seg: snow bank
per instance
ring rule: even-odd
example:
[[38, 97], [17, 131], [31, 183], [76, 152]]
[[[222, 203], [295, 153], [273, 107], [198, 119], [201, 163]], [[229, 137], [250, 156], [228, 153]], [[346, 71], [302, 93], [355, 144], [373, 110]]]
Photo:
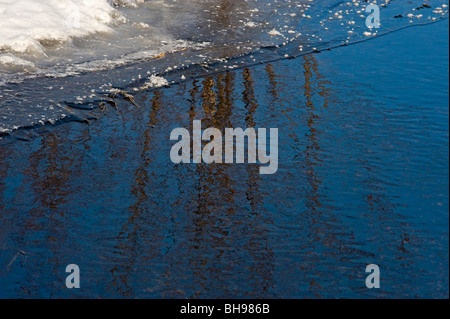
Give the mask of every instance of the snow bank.
[[[120, 13], [114, 9], [111, 3], [106, 0], [12, 0], [0, 0], [0, 49], [12, 52], [44, 53], [43, 46], [66, 42], [72, 37], [84, 36], [96, 32], [111, 32], [109, 25], [115, 20], [121, 18]], [[124, 4], [133, 5], [141, 1], [113, 1], [117, 5]]]

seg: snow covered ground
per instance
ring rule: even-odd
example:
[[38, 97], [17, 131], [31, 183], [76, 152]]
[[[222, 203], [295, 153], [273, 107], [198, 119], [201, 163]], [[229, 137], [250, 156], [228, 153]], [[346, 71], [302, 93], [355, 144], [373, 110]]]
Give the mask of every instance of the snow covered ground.
[[41, 42], [63, 42], [67, 41], [72, 37], [84, 36], [90, 33], [99, 32], [107, 32], [112, 31], [108, 25], [121, 16], [111, 5], [107, 0], [85, 0], [81, 1], [67, 0], [44, 0], [40, 1], [32, 0], [0, 0], [0, 48], [16, 52], [35, 51], [39, 53], [44, 53]]

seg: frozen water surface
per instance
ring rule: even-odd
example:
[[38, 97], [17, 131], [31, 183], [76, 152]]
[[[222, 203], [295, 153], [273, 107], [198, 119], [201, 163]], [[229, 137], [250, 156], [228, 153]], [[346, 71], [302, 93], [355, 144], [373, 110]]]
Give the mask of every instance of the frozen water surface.
[[347, 1], [265, 0], [202, 0], [108, 1], [104, 0], [62, 1], [0, 0], [0, 134], [5, 134], [21, 128], [54, 123], [60, 120], [83, 119], [89, 116], [78, 110], [95, 108], [113, 90], [133, 91], [150, 88], [146, 83], [151, 76], [169, 77], [169, 84], [195, 76], [298, 55], [353, 43], [409, 26], [427, 23], [448, 17], [448, 1], [429, 1], [425, 8], [422, 1], [372, 1], [380, 5], [382, 28], [368, 30], [365, 24], [367, 2], [356, 0]]

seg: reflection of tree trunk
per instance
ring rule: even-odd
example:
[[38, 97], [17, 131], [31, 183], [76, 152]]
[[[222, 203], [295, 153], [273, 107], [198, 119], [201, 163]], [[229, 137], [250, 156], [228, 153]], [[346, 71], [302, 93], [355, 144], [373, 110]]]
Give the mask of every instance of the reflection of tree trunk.
[[195, 112], [197, 100], [196, 96], [199, 90], [198, 84], [198, 80], [194, 79], [192, 83], [192, 87], [189, 91], [190, 95], [190, 108], [188, 114], [189, 112], [189, 119], [190, 119], [189, 123], [191, 123], [196, 119], [195, 117], [197, 113]]
[[[45, 235], [46, 244], [42, 243], [39, 244], [47, 248], [46, 257], [38, 260], [42, 263], [40, 270], [44, 274], [57, 274], [60, 270], [60, 260], [61, 248], [66, 245], [68, 234], [71, 230], [70, 216], [66, 216], [68, 212], [64, 206], [70, 203], [68, 197], [73, 194], [73, 188], [70, 181], [76, 176], [80, 176], [76, 166], [77, 163], [81, 163], [81, 154], [77, 153], [78, 149], [73, 147], [65, 137], [61, 137], [56, 132], [43, 135], [40, 149], [29, 156], [30, 163], [29, 167], [24, 174], [31, 182], [32, 193], [39, 204], [24, 214], [23, 227], [23, 237], [27, 237], [31, 233], [42, 231]], [[28, 291], [36, 292], [39, 288], [36, 288], [27, 287]], [[27, 189], [23, 191], [28, 193], [31, 191]], [[44, 270], [49, 266], [53, 269]]]
[[203, 110], [205, 114], [205, 118], [202, 124], [203, 127], [211, 127], [213, 119], [215, 117], [217, 101], [217, 96], [215, 92], [214, 93], [214, 88], [215, 84], [213, 76], [209, 76], [204, 79], [203, 84], [202, 96], [203, 104], [202, 102]]
[[270, 89], [269, 89], [271, 96], [272, 94], [272, 99], [270, 105], [268, 105], [269, 109], [271, 112], [275, 112], [278, 107], [280, 106], [276, 105], [276, 102], [279, 102], [278, 83], [276, 79], [276, 75], [272, 64], [268, 63], [265, 68], [267, 75], [269, 79], [269, 85]]
[[151, 135], [153, 128], [158, 122], [157, 118], [160, 107], [160, 91], [154, 91], [154, 97], [151, 101], [152, 106], [150, 111], [149, 118], [142, 135], [143, 139], [139, 146], [142, 150], [140, 158], [140, 166], [135, 170], [134, 177], [134, 183], [131, 189], [131, 194], [135, 199], [135, 203], [129, 207], [129, 215], [127, 223], [123, 225], [122, 229], [117, 238], [118, 242], [115, 248], [119, 251], [123, 259], [121, 262], [117, 261], [115, 266], [111, 271], [113, 278], [111, 284], [115, 290], [127, 297], [131, 296], [133, 289], [128, 283], [129, 278], [137, 259], [141, 256], [146, 245], [141, 242], [142, 228], [148, 226], [142, 219], [150, 213], [157, 213], [151, 209], [152, 201], [147, 193], [151, 182], [149, 175], [148, 168], [151, 163], [153, 158], [151, 141]]
[[220, 129], [223, 132], [226, 127], [231, 127], [231, 119], [233, 104], [232, 96], [234, 88], [234, 73], [218, 74], [217, 76], [216, 83], [218, 93], [218, 97], [217, 112], [213, 119], [213, 127]]
[[253, 118], [257, 108], [258, 108], [257, 102], [255, 98], [254, 88], [254, 84], [250, 69], [247, 68], [243, 70], [244, 81], [243, 85], [244, 83], [243, 101], [247, 110], [247, 112], [245, 120], [248, 128], [249, 127], [255, 128], [254, 118]]
[[[198, 180], [196, 187], [197, 192], [195, 201], [198, 207], [193, 213], [193, 228], [194, 235], [189, 249], [190, 263], [195, 282], [206, 291], [211, 287], [211, 283], [217, 283], [223, 281], [220, 273], [216, 273], [214, 260], [207, 259], [214, 256], [219, 260], [224, 257], [220, 252], [216, 251], [215, 247], [230, 247], [226, 231], [228, 221], [222, 218], [224, 213], [231, 216], [235, 214], [234, 209], [234, 198], [230, 195], [235, 193], [232, 181], [226, 171], [226, 166], [222, 164], [207, 165], [203, 164], [197, 164], [195, 169]], [[229, 122], [228, 115], [231, 115], [231, 105], [224, 105], [220, 103], [228, 100], [225, 94], [226, 90], [220, 87], [233, 85], [229, 78], [223, 84], [223, 75], [214, 77], [207, 77], [203, 82], [202, 95], [202, 107], [205, 117], [202, 121], [203, 128], [213, 126], [219, 129], [223, 129], [223, 122]], [[213, 90], [217, 85], [218, 93]], [[203, 249], [207, 249], [206, 253], [202, 253]], [[219, 197], [218, 193], [225, 195]]]
[[[191, 235], [185, 250], [186, 266], [181, 270], [171, 270], [168, 276], [179, 276], [180, 272], [192, 274], [192, 284], [189, 288], [197, 287], [198, 295], [195, 291], [187, 297], [200, 297], [202, 293], [216, 289], [217, 296], [231, 297], [238, 293], [233, 285], [237, 280], [226, 279], [225, 273], [233, 274], [233, 279], [238, 279], [241, 271], [245, 268], [245, 275], [250, 281], [246, 284], [252, 288], [246, 291], [257, 296], [264, 296], [270, 285], [272, 269], [271, 263], [272, 253], [267, 251], [267, 241], [261, 218], [258, 214], [262, 208], [262, 201], [257, 186], [259, 168], [255, 165], [247, 166], [248, 181], [233, 173], [237, 167], [226, 164], [215, 164], [207, 165], [203, 163], [192, 167], [194, 176], [188, 176], [188, 180], [196, 180], [195, 185], [192, 189], [192, 199], [188, 202], [196, 208], [190, 208], [191, 221], [186, 232]], [[197, 94], [201, 94], [201, 108], [198, 113], [203, 113], [202, 128], [214, 127], [224, 132], [225, 128], [234, 126], [232, 122], [235, 88], [234, 72], [208, 77], [203, 80], [201, 89], [197, 90], [195, 86], [190, 90], [190, 99], [191, 103], [190, 114], [197, 115], [195, 108]], [[257, 107], [250, 71], [246, 70], [244, 74], [244, 83], [243, 101], [248, 101], [248, 110], [245, 115], [247, 126], [254, 126], [253, 118]], [[236, 201], [237, 189], [244, 181], [248, 186], [248, 195], [252, 212], [248, 212], [239, 207]], [[244, 255], [250, 256], [251, 265]], [[247, 214], [253, 214], [251, 219]]]
[[[264, 216], [265, 209], [263, 205], [263, 197], [259, 189], [260, 175], [258, 165], [246, 165], [248, 175], [247, 182], [246, 197], [251, 207], [252, 221], [248, 224], [253, 231], [249, 234], [250, 238], [247, 244], [246, 249], [254, 262], [249, 268], [250, 277], [260, 284], [252, 287], [254, 291], [252, 292], [254, 297], [266, 297], [270, 294], [269, 290], [273, 285], [273, 253], [267, 243], [267, 229], [266, 231]], [[255, 95], [254, 88], [254, 83], [250, 69], [243, 69], [243, 79], [245, 89], [243, 93], [243, 101], [247, 109], [247, 113], [245, 119], [246, 127], [251, 127], [257, 129], [254, 119], [258, 105]]]
[[[211, 21], [211, 25], [208, 25], [208, 29], [211, 34], [225, 30], [231, 30], [239, 27], [241, 23], [237, 13], [245, 12], [249, 9], [246, 1], [236, 0], [215, 0], [216, 3], [213, 7], [208, 0], [204, 7], [202, 11], [203, 17], [201, 21]], [[201, 27], [206, 27], [202, 25]]]
[[[318, 278], [322, 276], [320, 272], [314, 267], [315, 263], [320, 262], [320, 257], [319, 253], [322, 248], [318, 245], [329, 246], [337, 243], [333, 237], [333, 231], [328, 230], [328, 226], [320, 209], [322, 206], [319, 190], [322, 183], [316, 171], [316, 167], [320, 162], [320, 133], [317, 128], [320, 118], [316, 113], [317, 111], [313, 102], [315, 86], [314, 76], [318, 76], [317, 63], [313, 55], [305, 56], [303, 65], [305, 78], [304, 91], [306, 99], [306, 107], [308, 114], [307, 125], [309, 129], [309, 133], [307, 136], [309, 142], [306, 147], [305, 162], [307, 178], [310, 185], [310, 191], [306, 198], [306, 206], [309, 210], [308, 216], [311, 223], [310, 228], [310, 236], [313, 236], [312, 241], [316, 246], [311, 248], [310, 255], [311, 253], [311, 268], [307, 267], [309, 271], [315, 271]], [[321, 297], [320, 292], [322, 289], [319, 282], [313, 278], [310, 282], [309, 290], [314, 293], [316, 297]]]
[[[39, 196], [41, 207], [57, 211], [59, 206], [66, 203], [66, 198], [68, 191], [65, 186], [73, 173], [73, 163], [75, 159], [71, 154], [65, 154], [65, 148], [64, 141], [60, 143], [59, 138], [55, 133], [49, 133], [42, 138], [42, 146], [40, 150], [32, 154], [30, 158], [31, 162], [31, 169], [27, 171], [27, 175], [31, 176], [33, 180], [33, 187]], [[41, 165], [45, 167], [41, 175], [39, 174]]]
[[[314, 223], [317, 227], [313, 234], [320, 234], [320, 229], [328, 227], [326, 218], [331, 221], [337, 220], [334, 216], [323, 216], [320, 210], [322, 206], [319, 192], [321, 184], [321, 180], [316, 172], [316, 167], [321, 162], [320, 155], [321, 150], [320, 143], [320, 132], [318, 128], [320, 121], [317, 110], [313, 102], [315, 92], [323, 101], [323, 108], [328, 107], [329, 92], [326, 88], [327, 83], [319, 73], [317, 62], [313, 56], [304, 56], [304, 64], [305, 84], [304, 88], [307, 101], [307, 109], [309, 114], [308, 125], [310, 133], [308, 136], [310, 142], [307, 148], [306, 158], [309, 180], [312, 190], [308, 205], [311, 210]], [[406, 224], [400, 223], [398, 228], [393, 227], [402, 217], [394, 213], [394, 207], [387, 196], [383, 195], [380, 189], [381, 187], [376, 172], [376, 168], [370, 166], [370, 161], [360, 161], [367, 172], [368, 178], [362, 184], [361, 189], [365, 189], [369, 188], [366, 197], [369, 206], [370, 214], [362, 213], [366, 223], [373, 223], [371, 228], [375, 232], [386, 235], [382, 240], [387, 244], [382, 246], [392, 246], [395, 241], [397, 243], [396, 248], [402, 255], [398, 258], [410, 261], [411, 259], [403, 256], [410, 254], [406, 248], [409, 244], [410, 240], [410, 236], [404, 229]], [[325, 246], [337, 246], [336, 261], [351, 247], [356, 247], [357, 245], [351, 243], [351, 238], [345, 238], [346, 242], [334, 235], [337, 231], [330, 231], [322, 230], [323, 234], [322, 240], [318, 236], [314, 241], [318, 240], [322, 241]], [[315, 281], [311, 287], [320, 288]], [[403, 267], [409, 267], [411, 264], [404, 264]], [[380, 240], [379, 236], [375, 235], [374, 237]], [[324, 226], [319, 226], [320, 222]]]
[[321, 181], [319, 180], [314, 167], [319, 163], [318, 152], [320, 152], [319, 137], [319, 133], [316, 128], [317, 122], [321, 118], [315, 114], [316, 110], [313, 101], [313, 69], [317, 72], [317, 68], [313, 66], [317, 63], [313, 56], [305, 56], [304, 71], [305, 78], [304, 91], [306, 99], [306, 106], [308, 114], [307, 124], [309, 129], [309, 134], [308, 136], [309, 144], [306, 149], [306, 163], [308, 179], [312, 190], [312, 194], [309, 198], [308, 206], [313, 211], [313, 218], [320, 218], [320, 213], [317, 208], [321, 208], [320, 198], [318, 192]]

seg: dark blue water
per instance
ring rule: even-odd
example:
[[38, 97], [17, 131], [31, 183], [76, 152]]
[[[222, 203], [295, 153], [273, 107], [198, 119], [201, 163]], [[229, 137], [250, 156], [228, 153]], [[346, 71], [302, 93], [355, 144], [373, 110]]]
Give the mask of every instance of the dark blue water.
[[[91, 111], [98, 120], [87, 123], [74, 122], [18, 132], [14, 137], [3, 137], [0, 154], [0, 297], [178, 298], [259, 297], [292, 298], [448, 298], [449, 270], [449, 177], [448, 20], [434, 24], [409, 28], [351, 46], [196, 79], [168, 88], [135, 94], [134, 104], [117, 98], [117, 109], [110, 105]], [[190, 127], [193, 119], [201, 119], [204, 127], [279, 127], [279, 171], [273, 175], [259, 175], [259, 165], [195, 164], [174, 165], [170, 160], [170, 132], [177, 127]], [[74, 263], [80, 266], [81, 272], [81, 290], [68, 290], [65, 286], [65, 266]], [[381, 270], [381, 289], [368, 290], [365, 285], [367, 264], [378, 264]]]

